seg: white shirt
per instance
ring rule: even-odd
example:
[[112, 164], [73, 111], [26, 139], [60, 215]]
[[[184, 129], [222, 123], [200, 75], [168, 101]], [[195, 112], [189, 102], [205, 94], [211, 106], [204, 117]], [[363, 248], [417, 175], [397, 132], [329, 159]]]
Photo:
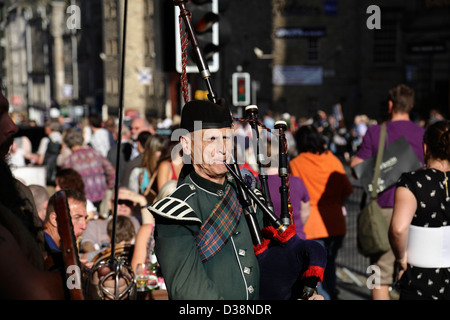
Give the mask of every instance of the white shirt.
[[90, 140], [90, 145], [91, 145], [93, 149], [97, 150], [105, 159], [110, 148], [110, 145], [109, 134], [107, 130], [103, 128], [100, 128], [94, 132], [93, 133]]

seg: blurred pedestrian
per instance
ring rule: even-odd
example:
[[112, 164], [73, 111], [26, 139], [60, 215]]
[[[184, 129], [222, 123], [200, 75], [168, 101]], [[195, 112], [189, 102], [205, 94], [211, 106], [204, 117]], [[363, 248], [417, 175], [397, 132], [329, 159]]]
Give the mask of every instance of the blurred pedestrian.
[[156, 134], [148, 138], [145, 144], [141, 163], [131, 171], [129, 181], [129, 189], [137, 193], [144, 195], [149, 203], [152, 203], [158, 192], [156, 179], [157, 173], [157, 167], [159, 159], [163, 151], [167, 149], [169, 141], [167, 136]]
[[450, 121], [437, 121], [428, 127], [423, 138], [426, 167], [413, 172], [403, 173], [397, 184], [392, 220], [389, 231], [390, 241], [399, 269], [400, 300], [450, 300], [450, 245], [448, 241], [450, 234], [448, 223], [450, 212]]
[[[119, 183], [123, 176], [123, 171], [127, 163], [130, 161], [132, 149], [132, 142], [130, 138], [131, 136], [129, 129], [126, 125], [122, 125], [121, 140], [120, 147], [119, 162], [119, 166], [117, 169], [117, 156], [119, 144], [118, 143], [114, 143], [108, 152], [107, 158], [110, 162], [117, 170], [116, 174], [118, 174], [119, 178]], [[117, 131], [116, 134], [117, 136]]]
[[162, 153], [158, 161], [157, 172], [157, 191], [159, 192], [165, 184], [169, 181], [174, 180], [178, 180], [183, 164], [181, 152], [181, 144], [177, 141], [170, 141], [168, 147], [162, 149]]
[[[130, 147], [130, 158], [123, 167], [122, 174], [120, 181], [120, 186], [128, 188], [129, 187], [130, 177], [131, 171], [142, 163], [143, 154], [145, 145], [147, 140], [152, 134], [147, 131], [142, 131], [138, 136], [135, 142], [132, 141]], [[131, 160], [131, 152], [133, 147], [133, 143], [136, 143], [137, 149], [139, 154]]]
[[104, 128], [103, 129], [101, 116], [97, 114], [91, 114], [89, 117], [89, 125], [91, 129], [92, 134], [90, 139], [89, 144], [93, 149], [99, 152], [102, 156], [106, 158], [111, 145], [110, 139], [110, 135], [109, 131]]
[[[424, 129], [410, 120], [410, 113], [414, 106], [414, 90], [405, 85], [401, 84], [393, 88], [388, 91], [389, 98], [388, 103], [389, 120], [386, 124], [387, 135], [386, 133], [387, 142], [386, 145], [404, 136], [421, 162], [423, 163], [423, 148], [422, 143], [423, 139]], [[370, 257], [370, 264], [380, 267], [381, 273], [381, 285], [372, 289], [372, 298], [375, 300], [390, 300], [389, 287], [394, 282], [394, 269], [395, 257], [390, 249], [389, 251], [381, 255]], [[368, 129], [361, 144], [359, 149], [351, 161], [349, 166], [352, 168], [375, 155], [378, 149], [381, 125], [372, 125]], [[378, 194], [378, 203], [382, 209], [388, 225], [391, 221], [394, 203], [395, 185]]]
[[60, 153], [62, 141], [61, 126], [60, 122], [56, 119], [50, 119], [45, 124], [45, 130], [46, 136], [41, 139], [34, 161], [36, 165], [44, 165], [46, 168], [46, 182], [47, 186], [55, 186], [55, 178], [57, 169], [58, 169], [56, 161]]
[[69, 129], [64, 138], [64, 141], [68, 147], [73, 151], [66, 159], [61, 169], [72, 168], [80, 173], [83, 178], [85, 186], [85, 193], [87, 198], [93, 202], [96, 207], [98, 212], [100, 212], [100, 204], [105, 197], [106, 190], [114, 188], [115, 178], [115, 169], [107, 159], [102, 156], [95, 150], [88, 146], [83, 146], [83, 137], [81, 132], [75, 129]]
[[347, 230], [343, 207], [347, 198], [353, 191], [352, 185], [346, 174], [342, 162], [330, 151], [326, 149], [326, 143], [323, 137], [313, 125], [304, 125], [296, 131], [295, 136], [298, 154], [289, 164], [292, 175], [300, 177], [305, 185], [310, 197], [310, 215], [304, 227], [306, 239], [313, 239], [321, 243], [327, 250], [327, 261], [322, 288], [318, 291], [328, 299], [337, 299], [336, 284], [336, 271], [335, 260]]
[[154, 129], [151, 125], [145, 118], [135, 118], [131, 123], [130, 131], [132, 140], [134, 141], [131, 156], [131, 160], [138, 156], [139, 152], [137, 144], [137, 139], [139, 134], [144, 131], [150, 132], [152, 134], [156, 133]]

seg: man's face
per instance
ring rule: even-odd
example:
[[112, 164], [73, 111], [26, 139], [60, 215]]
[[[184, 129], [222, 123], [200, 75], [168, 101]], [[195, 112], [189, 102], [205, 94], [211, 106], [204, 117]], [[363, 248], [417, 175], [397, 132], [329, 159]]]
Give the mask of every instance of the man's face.
[[86, 228], [87, 212], [85, 203], [77, 201], [73, 199], [69, 198], [68, 201], [73, 228], [75, 238], [79, 238], [83, 233]]
[[18, 131], [17, 127], [12, 120], [8, 113], [9, 109], [9, 104], [5, 97], [0, 92], [0, 158], [4, 159], [8, 153], [13, 142], [13, 137]]
[[148, 129], [146, 128], [145, 124], [145, 120], [143, 119], [134, 119], [131, 125], [131, 130], [130, 128], [132, 139], [135, 140], [136, 140], [140, 132], [141, 132]]
[[189, 145], [189, 149], [183, 150], [191, 155], [191, 160], [197, 174], [205, 178], [213, 180], [219, 178], [223, 178], [228, 171], [224, 163], [230, 161], [232, 146], [232, 132], [231, 128], [224, 128], [220, 129], [207, 129], [197, 130], [190, 134], [190, 138], [185, 145]]

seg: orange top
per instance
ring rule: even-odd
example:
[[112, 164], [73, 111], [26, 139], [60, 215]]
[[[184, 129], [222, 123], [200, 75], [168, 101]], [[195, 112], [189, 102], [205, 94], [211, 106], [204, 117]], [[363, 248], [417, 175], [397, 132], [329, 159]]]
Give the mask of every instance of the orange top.
[[289, 163], [292, 175], [300, 177], [303, 181], [310, 195], [310, 215], [304, 227], [307, 239], [315, 239], [346, 234], [346, 222], [343, 214], [342, 207], [346, 198], [353, 192], [353, 188], [341, 162], [332, 152], [327, 151], [319, 155], [308, 152], [301, 153]]

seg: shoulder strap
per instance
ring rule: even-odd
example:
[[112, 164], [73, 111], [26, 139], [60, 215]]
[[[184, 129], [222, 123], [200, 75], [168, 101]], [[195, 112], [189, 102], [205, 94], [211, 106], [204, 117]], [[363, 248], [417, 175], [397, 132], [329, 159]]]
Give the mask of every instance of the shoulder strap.
[[150, 178], [149, 182], [143, 194], [143, 195], [147, 197], [150, 194], [148, 193], [152, 193], [156, 198], [157, 194], [152, 188], [153, 184], [154, 183], [157, 176], [157, 172], [155, 169], [155, 171]]
[[372, 194], [371, 198], [373, 199], [377, 197], [377, 187], [380, 170], [380, 165], [383, 157], [385, 140], [386, 134], [386, 125], [387, 124], [383, 123], [380, 128], [380, 136], [378, 148], [376, 161], [374, 171], [372, 186]]

